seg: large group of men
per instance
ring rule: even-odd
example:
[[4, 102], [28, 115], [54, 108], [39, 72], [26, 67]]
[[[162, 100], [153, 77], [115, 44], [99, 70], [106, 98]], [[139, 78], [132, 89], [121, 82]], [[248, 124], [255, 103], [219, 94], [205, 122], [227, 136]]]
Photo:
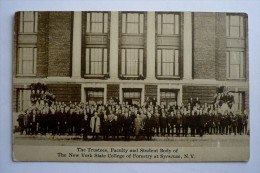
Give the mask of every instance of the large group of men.
[[[195, 135], [202, 136], [205, 134], [216, 134], [225, 135], [232, 134], [236, 135], [247, 134], [248, 114], [246, 110], [242, 112], [231, 110], [232, 104], [232, 98], [230, 94], [217, 93], [215, 100], [212, 104], [201, 104], [199, 98], [193, 99], [191, 98], [187, 104], [178, 105], [175, 103], [172, 105], [158, 105], [154, 102], [147, 99], [143, 105], [129, 105], [126, 101], [121, 104], [111, 98], [107, 104], [97, 103], [93, 102], [89, 103], [74, 103], [70, 102], [66, 104], [62, 102], [55, 101], [54, 97], [47, 98], [43, 94], [46, 92], [42, 90], [40, 91], [32, 91], [31, 98], [32, 106], [18, 116], [17, 120], [19, 125], [20, 134], [33, 135], [44, 135], [48, 134], [57, 135], [72, 135], [83, 136], [83, 140], [87, 140], [90, 135], [93, 140], [101, 139], [106, 140], [117, 140], [121, 139], [128, 140], [132, 139], [139, 140], [144, 136], [147, 140], [151, 140], [153, 136], [166, 136], [170, 137], [175, 136], [190, 136], [194, 137]], [[221, 111], [220, 106], [227, 105], [225, 109]], [[35, 93], [40, 93], [36, 98]]]

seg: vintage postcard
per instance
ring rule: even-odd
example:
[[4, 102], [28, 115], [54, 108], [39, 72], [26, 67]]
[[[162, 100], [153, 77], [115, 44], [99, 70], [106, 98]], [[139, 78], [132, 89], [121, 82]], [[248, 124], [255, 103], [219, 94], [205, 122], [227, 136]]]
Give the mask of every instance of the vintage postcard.
[[15, 13], [13, 60], [13, 161], [60, 161], [83, 162], [192, 162], [233, 161], [248, 161], [250, 153], [249, 92], [248, 15], [244, 13], [185, 12], [173, 11], [86, 11], [65, 12], [24, 11]]

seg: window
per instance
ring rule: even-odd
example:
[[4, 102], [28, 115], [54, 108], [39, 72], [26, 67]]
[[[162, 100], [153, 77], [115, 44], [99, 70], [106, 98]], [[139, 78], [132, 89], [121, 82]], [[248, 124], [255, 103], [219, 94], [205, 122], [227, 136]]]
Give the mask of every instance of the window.
[[31, 102], [30, 98], [31, 92], [30, 90], [22, 89], [18, 89], [18, 111], [25, 111], [27, 109], [31, 107]]
[[35, 47], [19, 47], [18, 50], [18, 74], [27, 75], [34, 75], [36, 72], [36, 66], [37, 48]]
[[144, 14], [142, 13], [122, 13], [122, 33], [125, 34], [142, 34], [144, 31]]
[[232, 92], [232, 93], [234, 97], [234, 102], [233, 107], [234, 105], [234, 110], [238, 110], [242, 112], [240, 113], [243, 113], [245, 106], [245, 93], [243, 92]]
[[244, 19], [242, 15], [236, 15], [230, 14], [232, 15], [227, 15], [226, 18], [226, 26], [227, 24], [226, 31], [226, 35], [227, 37], [238, 38], [243, 38], [244, 36]]
[[156, 13], [156, 77], [159, 78], [180, 78], [180, 51], [181, 47], [180, 42], [180, 17], [181, 17], [180, 13], [166, 13], [158, 12], [160, 13]]
[[104, 98], [104, 89], [102, 88], [92, 88], [90, 89], [86, 89], [86, 101], [93, 105], [94, 104], [103, 104]]
[[246, 45], [245, 38], [245, 24], [244, 20], [245, 16], [242, 14], [227, 14], [226, 17], [226, 29], [227, 49], [226, 54], [227, 74], [227, 78], [230, 79], [243, 79], [245, 78], [246, 56], [246, 48], [245, 43]]
[[38, 27], [38, 12], [20, 12], [20, 19], [19, 32], [22, 33], [37, 33]]
[[175, 76], [179, 76], [179, 50], [177, 49], [157, 49], [157, 76], [168, 76], [170, 77]]
[[86, 48], [86, 70], [85, 74], [88, 75], [103, 75], [107, 73], [108, 73], [107, 66], [108, 66], [107, 53], [107, 48]]
[[106, 12], [90, 12], [86, 14], [87, 21], [86, 24], [86, 32], [89, 33], [108, 33], [108, 13]]
[[143, 75], [143, 49], [121, 49], [121, 74], [123, 75], [130, 76], [134, 76]]
[[227, 77], [231, 79], [238, 79], [243, 78], [245, 77], [244, 66], [244, 56], [245, 56], [243, 51], [229, 51], [226, 53], [227, 63]]
[[120, 65], [119, 69], [120, 79], [128, 79], [141, 80], [145, 79], [146, 73], [146, 68], [145, 45], [145, 37], [144, 39], [145, 33], [145, 17], [146, 13], [140, 12], [122, 12], [120, 18], [121, 22], [120, 23], [120, 38], [119, 61], [119, 65]]
[[159, 13], [157, 16], [157, 34], [168, 35], [179, 35], [180, 17], [180, 15], [179, 14], [171, 13]]
[[86, 12], [85, 15], [86, 20], [84, 20], [83, 29], [85, 26], [85, 38], [84, 36], [85, 43], [83, 43], [85, 47], [85, 55], [84, 59], [82, 59], [84, 64], [84, 68], [82, 69], [85, 78], [105, 78], [103, 79], [109, 78], [109, 21], [110, 13], [108, 12]]
[[17, 50], [17, 72], [16, 72], [18, 76], [32, 76], [36, 75], [36, 70], [37, 50], [37, 46], [35, 41], [34, 41], [37, 36], [38, 20], [38, 12], [20, 12], [19, 15], [19, 31], [18, 35], [22, 35], [24, 37], [20, 37], [20, 39], [18, 39]]
[[175, 102], [176, 104], [177, 100], [177, 92], [176, 90], [168, 89], [161, 89], [160, 92], [160, 101], [162, 105], [172, 105], [170, 106], [174, 105]]
[[137, 105], [141, 103], [141, 89], [124, 89], [123, 92], [123, 102], [127, 102], [130, 105]]

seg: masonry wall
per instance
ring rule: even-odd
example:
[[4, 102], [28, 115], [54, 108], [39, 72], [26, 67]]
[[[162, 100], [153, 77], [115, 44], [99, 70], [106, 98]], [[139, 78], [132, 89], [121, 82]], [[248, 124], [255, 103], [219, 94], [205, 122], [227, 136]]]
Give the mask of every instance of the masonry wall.
[[221, 81], [226, 80], [226, 21], [226, 13], [216, 13], [216, 26], [215, 30], [216, 38], [215, 42], [216, 44], [216, 79]]
[[68, 77], [71, 76], [71, 62], [72, 32], [72, 16], [73, 12], [50, 12], [49, 15], [49, 50], [48, 54], [49, 58], [48, 63], [48, 76]]
[[194, 39], [193, 44], [193, 48], [194, 52], [193, 56], [194, 60], [193, 61], [194, 65], [193, 66], [194, 78], [197, 79], [215, 79], [215, 13], [193, 13], [193, 19], [194, 17], [193, 25], [194, 29], [193, 34]]
[[79, 84], [48, 84], [48, 91], [52, 92], [56, 97], [56, 101], [61, 102], [69, 103], [69, 101], [74, 102], [80, 102], [81, 100], [81, 85]]
[[202, 104], [207, 103], [213, 103], [213, 98], [216, 93], [216, 87], [214, 86], [183, 86], [183, 103], [186, 104], [187, 104], [190, 98], [196, 99], [197, 96]]
[[17, 45], [18, 35], [18, 30], [19, 16], [19, 12], [16, 12], [14, 18], [15, 22], [14, 23], [14, 29], [13, 33], [14, 31], [13, 44], [13, 49], [12, 70], [13, 73], [12, 74], [14, 79], [16, 77], [17, 69], [17, 51], [16, 53], [17, 49]]
[[49, 45], [49, 21], [48, 23], [49, 17], [49, 12], [39, 12], [38, 15], [38, 27], [37, 46], [37, 67], [36, 65], [37, 71], [37, 77], [47, 77], [48, 75], [48, 63], [49, 57], [48, 59]]

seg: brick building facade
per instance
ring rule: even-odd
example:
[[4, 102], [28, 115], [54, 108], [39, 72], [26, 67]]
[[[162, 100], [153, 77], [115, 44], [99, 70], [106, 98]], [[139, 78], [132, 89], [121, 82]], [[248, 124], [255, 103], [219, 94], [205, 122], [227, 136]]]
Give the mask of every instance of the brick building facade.
[[226, 86], [234, 94], [236, 106], [242, 111], [249, 108], [248, 64], [247, 15], [239, 13], [203, 13], [181, 12], [20, 12], [15, 14], [15, 29], [13, 67], [13, 112], [22, 111], [28, 107], [30, 100], [30, 92], [29, 85], [34, 82], [43, 81], [47, 83], [49, 90], [55, 94], [58, 101], [72, 102], [100, 101], [105, 103], [111, 98], [117, 98], [121, 103], [125, 101], [134, 103], [138, 102], [142, 104], [147, 98], [155, 98], [158, 104], [187, 103], [190, 97], [199, 97], [202, 103], [212, 103], [214, 94], [219, 86]]

